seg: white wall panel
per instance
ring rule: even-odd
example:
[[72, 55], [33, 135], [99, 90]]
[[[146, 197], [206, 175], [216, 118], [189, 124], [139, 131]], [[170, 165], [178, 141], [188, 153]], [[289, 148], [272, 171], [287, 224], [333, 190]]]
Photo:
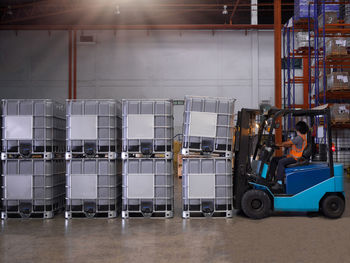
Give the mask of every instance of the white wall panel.
[[252, 32], [238, 31], [233, 32], [229, 34], [223, 30], [218, 33], [219, 43], [218, 42], [220, 58], [219, 64], [222, 79], [237, 80], [237, 79], [242, 80], [251, 80], [251, 72], [252, 66], [251, 62], [252, 48], [251, 38], [252, 36]]
[[[78, 44], [77, 49], [78, 50], [77, 55], [77, 72], [78, 80], [80, 81], [79, 86], [84, 86], [84, 81], [89, 81], [95, 83], [96, 79], [96, 52], [97, 48], [96, 45], [82, 45]], [[68, 64], [68, 59], [67, 62]]]
[[[130, 31], [77, 31], [78, 40], [81, 34], [95, 36], [95, 44], [77, 44], [77, 54], [78, 98], [168, 98], [181, 99], [186, 95], [228, 96], [237, 98], [236, 110], [242, 107], [256, 107], [261, 100], [274, 101], [273, 31], [214, 31], [171, 31], [146, 31], [132, 30]], [[0, 98], [51, 98], [61, 100], [66, 99], [68, 94], [68, 33], [61, 31], [17, 31], [0, 31]], [[183, 106], [175, 106], [175, 133], [181, 132]]]
[[0, 31], [0, 98], [53, 98], [59, 100], [63, 100], [67, 97], [68, 82], [68, 36], [66, 32], [58, 31], [54, 31], [50, 32], [46, 31]]
[[31, 44], [28, 40], [26, 35], [20, 31], [20, 33], [13, 31], [2, 31], [0, 34], [0, 79], [3, 81], [10, 80], [28, 80], [30, 77], [30, 64]]
[[258, 51], [259, 56], [258, 60], [259, 66], [259, 91], [258, 89], [259, 95], [259, 102], [262, 100], [270, 100], [271, 103], [274, 103], [274, 41], [273, 32], [267, 31], [260, 31], [258, 39], [259, 39], [259, 53]]
[[25, 40], [21, 44], [24, 46], [28, 43], [30, 47], [30, 74], [32, 80], [42, 81], [44, 80], [55, 81], [68, 80], [68, 38], [66, 32], [56, 31], [50, 31], [52, 32], [45, 31], [35, 32], [36, 36], [31, 39], [32, 32], [25, 31], [23, 32]]

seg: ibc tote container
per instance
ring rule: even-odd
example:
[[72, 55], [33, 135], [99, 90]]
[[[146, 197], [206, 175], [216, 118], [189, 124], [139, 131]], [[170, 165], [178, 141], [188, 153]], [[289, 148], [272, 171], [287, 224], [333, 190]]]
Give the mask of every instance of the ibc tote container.
[[52, 218], [54, 214], [62, 209], [64, 204], [65, 184], [65, 166], [64, 159], [54, 159], [50, 160], [38, 159], [8, 159], [3, 161], [3, 171], [2, 175], [3, 187], [2, 185], [3, 195], [2, 202], [4, 211], [1, 214], [2, 219], [9, 217], [31, 217]]
[[121, 103], [116, 100], [67, 100], [66, 104], [67, 112], [67, 129], [66, 127], [67, 145], [66, 153], [69, 158], [97, 157], [106, 157], [114, 159], [116, 158], [116, 153], [121, 151]]
[[57, 212], [63, 208], [64, 198], [64, 181], [65, 167], [63, 158], [65, 146], [65, 112], [64, 105], [54, 101], [45, 99], [33, 100], [14, 100], [8, 99], [1, 101], [2, 115], [2, 137], [1, 156], [3, 168], [1, 178], [3, 211], [1, 216], [4, 220], [8, 217], [32, 217], [51, 218]]
[[130, 155], [137, 156], [158, 154], [171, 155], [172, 150], [173, 128], [173, 104], [172, 100], [163, 100], [159, 99], [153, 100], [122, 100], [123, 116], [123, 158], [128, 158]]
[[51, 100], [2, 100], [2, 159], [22, 157], [26, 158], [35, 157], [42, 157], [48, 159], [53, 158], [53, 153], [63, 155], [65, 150], [65, 112], [64, 105]]
[[66, 178], [66, 218], [79, 217], [106, 217], [111, 218], [117, 216], [121, 209], [121, 161], [120, 157], [121, 147], [121, 131], [122, 126], [121, 115], [121, 103], [116, 100], [67, 100], [67, 142], [66, 163], [67, 167]]
[[183, 158], [182, 188], [183, 208], [183, 218], [208, 216], [227, 217], [232, 217], [232, 212], [233, 208], [232, 204], [233, 200], [232, 175], [232, 160], [227, 158]]
[[233, 122], [234, 112], [234, 107], [235, 99], [206, 97], [186, 96], [185, 99], [185, 104], [183, 130], [183, 145], [182, 154], [186, 156], [193, 152], [198, 152], [217, 153], [227, 157], [232, 157], [233, 130], [234, 126]]
[[65, 218], [71, 218], [76, 216], [81, 217], [105, 217], [112, 218], [119, 215], [121, 208], [121, 164], [121, 160], [117, 159], [113, 160], [105, 158], [76, 158], [67, 161], [66, 188], [66, 207]]
[[174, 190], [173, 167], [173, 159], [157, 158], [130, 158], [123, 160], [123, 195], [122, 216], [123, 218], [134, 217], [173, 217], [174, 205]]

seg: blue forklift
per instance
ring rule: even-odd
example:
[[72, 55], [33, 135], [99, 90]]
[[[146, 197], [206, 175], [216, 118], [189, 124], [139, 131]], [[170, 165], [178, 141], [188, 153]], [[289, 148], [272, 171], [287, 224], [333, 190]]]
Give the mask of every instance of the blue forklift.
[[[331, 125], [331, 119], [329, 107], [319, 109], [302, 110], [282, 109], [271, 109], [263, 114], [260, 110], [248, 109], [242, 109], [238, 114], [235, 136], [235, 144], [234, 148], [235, 156], [233, 172], [234, 180], [233, 190], [234, 194], [234, 208], [241, 211], [248, 217], [254, 219], [260, 219], [268, 216], [273, 212], [322, 212], [327, 218], [340, 218], [345, 210], [345, 196], [343, 182], [343, 164], [333, 163]], [[275, 130], [279, 128], [285, 119], [292, 120], [296, 118], [302, 119], [308, 122], [311, 128], [307, 136], [307, 145], [297, 163], [288, 166], [285, 170], [285, 178], [282, 191], [275, 192], [272, 187], [275, 183], [274, 177], [269, 175], [269, 168], [272, 157], [278, 148], [275, 143]], [[321, 144], [317, 138], [316, 123], [323, 123], [325, 140]], [[286, 139], [291, 134], [285, 133]]]

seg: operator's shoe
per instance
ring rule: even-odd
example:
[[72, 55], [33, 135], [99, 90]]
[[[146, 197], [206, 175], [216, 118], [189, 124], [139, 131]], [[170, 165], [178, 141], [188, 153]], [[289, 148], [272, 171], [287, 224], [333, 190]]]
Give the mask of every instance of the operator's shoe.
[[271, 185], [271, 190], [274, 192], [283, 192], [284, 188], [283, 185], [276, 182], [272, 187]]

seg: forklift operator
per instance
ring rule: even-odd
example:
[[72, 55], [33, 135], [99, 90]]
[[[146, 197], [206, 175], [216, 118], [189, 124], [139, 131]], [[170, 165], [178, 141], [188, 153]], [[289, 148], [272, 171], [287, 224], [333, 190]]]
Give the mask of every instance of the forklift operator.
[[[299, 121], [296, 125], [296, 131], [297, 135], [294, 139], [286, 141], [281, 144], [275, 145], [279, 147], [291, 148], [287, 156], [275, 157], [272, 158], [270, 168], [270, 178], [275, 178], [275, 179], [276, 183], [272, 188], [280, 189], [285, 176], [284, 171], [286, 166], [297, 162], [298, 159], [302, 157], [303, 152], [307, 145], [307, 133], [309, 129], [308, 125], [303, 121]], [[277, 173], [276, 178], [275, 175], [277, 167]]]

